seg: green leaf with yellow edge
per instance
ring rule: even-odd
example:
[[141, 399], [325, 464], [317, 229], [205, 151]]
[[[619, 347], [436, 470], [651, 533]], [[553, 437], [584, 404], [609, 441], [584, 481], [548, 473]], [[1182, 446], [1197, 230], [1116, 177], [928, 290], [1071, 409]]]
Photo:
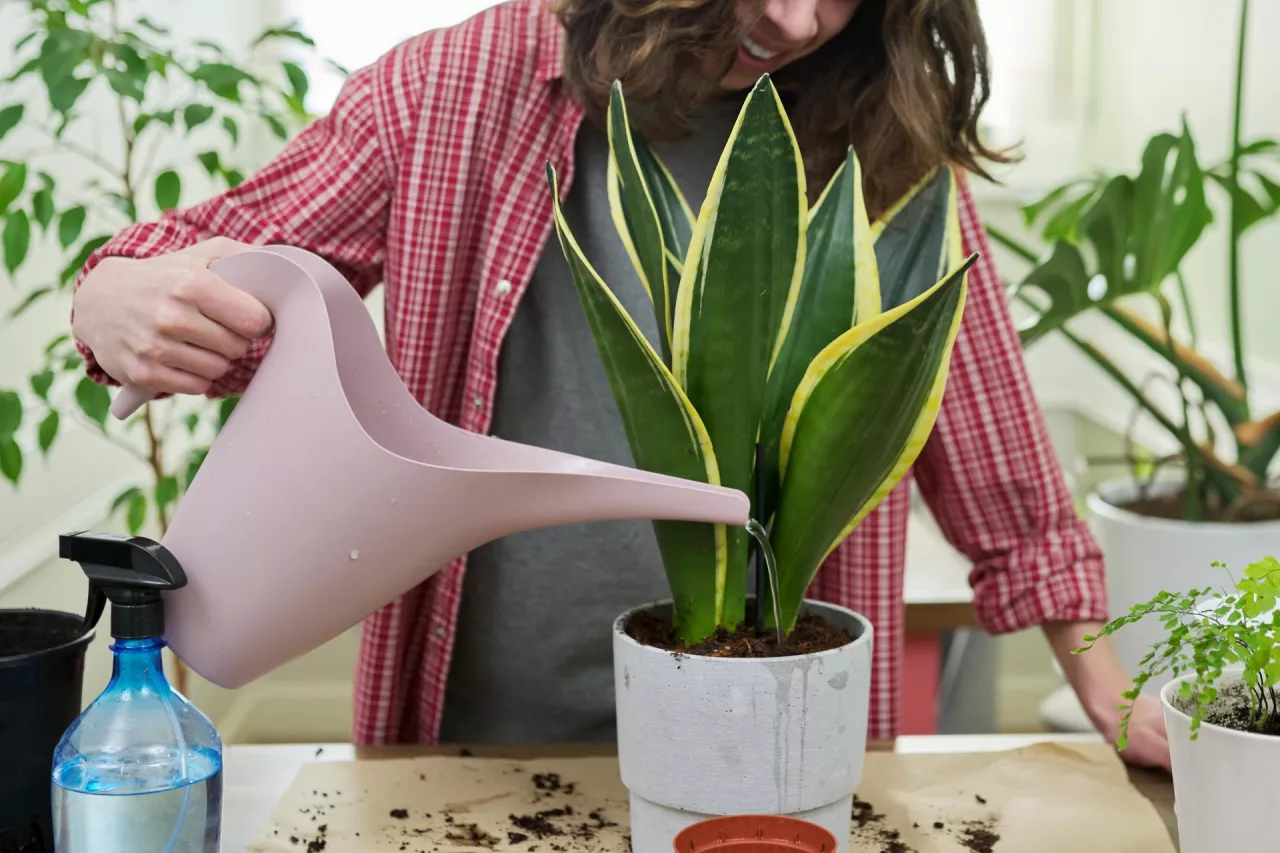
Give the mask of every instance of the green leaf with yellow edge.
[[953, 233], [952, 222], [959, 222], [954, 173], [948, 168], [940, 168], [927, 176], [871, 225], [878, 267], [882, 309], [886, 311], [911, 301], [934, 286], [945, 275], [948, 252], [948, 234]]
[[[698, 414], [657, 352], [584, 256], [562, 213], [555, 169], [548, 165], [556, 233], [570, 270], [624, 424], [636, 467], [643, 470], [720, 486], [721, 480], [711, 440]], [[674, 599], [674, 619], [680, 639], [693, 643], [713, 633], [722, 620], [727, 576], [727, 533], [724, 525], [655, 520], [653, 524]]]
[[610, 208], [616, 230], [641, 281], [652, 302], [657, 321], [661, 348], [665, 360], [670, 364], [672, 325], [671, 327], [673, 289], [668, 271], [666, 243], [656, 207], [643, 175], [632, 137], [620, 83], [615, 82], [612, 88], [607, 117], [609, 150], [607, 185]]
[[793, 396], [810, 363], [826, 346], [857, 323], [868, 321], [880, 313], [879, 274], [864, 201], [861, 166], [852, 148], [809, 214], [804, 273], [790, 328], [769, 376], [766, 392], [766, 413], [760, 436], [765, 452], [765, 506], [755, 508], [761, 520], [767, 524], [775, 508], [780, 485], [779, 456], [783, 427]]
[[854, 521], [867, 514], [898, 482], [929, 434], [939, 407], [949, 359], [965, 301], [967, 271], [975, 257], [971, 257], [956, 271], [914, 300], [854, 327], [827, 347], [811, 365], [795, 395], [784, 432], [782, 446], [783, 490], [771, 538], [779, 566], [779, 600], [784, 631], [793, 628], [805, 593], [826, 555]]
[[[677, 297], [673, 344], [673, 369], [676, 377], [702, 418], [714, 445], [723, 485], [754, 495], [756, 448], [764, 415], [767, 378], [791, 324], [805, 267], [808, 210], [803, 160], [777, 91], [766, 74], [747, 96], [707, 191], [688, 250]], [[725, 605], [726, 619], [732, 624], [745, 617], [746, 571], [731, 574]], [[745, 529], [729, 529], [729, 563], [734, 566], [746, 565], [748, 546]]]

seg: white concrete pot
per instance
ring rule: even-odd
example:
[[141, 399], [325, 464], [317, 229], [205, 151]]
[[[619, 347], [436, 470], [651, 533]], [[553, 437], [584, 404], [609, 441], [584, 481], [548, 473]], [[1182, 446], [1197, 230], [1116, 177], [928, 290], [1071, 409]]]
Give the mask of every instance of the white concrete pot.
[[[1102, 483], [1088, 499], [1093, 525], [1105, 557], [1109, 608], [1112, 619], [1128, 611], [1135, 604], [1147, 601], [1163, 590], [1178, 592], [1222, 584], [1228, 577], [1211, 563], [1223, 562], [1234, 572], [1275, 551], [1280, 538], [1280, 521], [1239, 523], [1197, 523], [1148, 517], [1118, 508], [1138, 496], [1138, 487], [1130, 478]], [[1137, 672], [1139, 662], [1166, 633], [1155, 618], [1130, 625], [1111, 637], [1121, 660], [1131, 675]], [[1180, 487], [1175, 480], [1152, 485], [1151, 493], [1168, 493]], [[1151, 681], [1145, 689], [1154, 695], [1168, 682], [1168, 678]]]
[[671, 853], [674, 836], [687, 826], [710, 817], [746, 814], [786, 815], [813, 822], [829, 830], [838, 840], [838, 853], [848, 853], [853, 794], [860, 782], [866, 747], [871, 670], [872, 626], [865, 618], [849, 610], [818, 602], [805, 602], [803, 613], [814, 613], [857, 638], [845, 647], [814, 654], [773, 659], [734, 659], [675, 654], [637, 643], [624, 630], [634, 614], [646, 610], [669, 619], [669, 601], [626, 612], [615, 622], [613, 639], [619, 754], [622, 781], [630, 791], [632, 848], [635, 853]]
[[[1222, 853], [1269, 849], [1275, 830], [1276, 811], [1280, 804], [1274, 778], [1280, 765], [1280, 737], [1246, 733], [1202, 722], [1196, 741], [1190, 741], [1190, 717], [1171, 704], [1182, 681], [1196, 676], [1190, 674], [1167, 683], [1160, 692], [1171, 754], [1180, 853]], [[1224, 673], [1224, 678], [1239, 674], [1240, 669]]]

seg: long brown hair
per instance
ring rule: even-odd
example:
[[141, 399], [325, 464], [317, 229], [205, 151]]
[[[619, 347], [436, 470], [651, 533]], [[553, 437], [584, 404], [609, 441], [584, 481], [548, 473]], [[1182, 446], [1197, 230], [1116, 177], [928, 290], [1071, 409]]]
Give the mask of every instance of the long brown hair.
[[[864, 0], [849, 25], [819, 49], [774, 74], [805, 157], [812, 190], [820, 190], [852, 144], [863, 165], [867, 208], [874, 219], [930, 171], [945, 163], [991, 178], [980, 161], [1009, 162], [1009, 153], [988, 148], [979, 137], [978, 118], [989, 96], [989, 66], [985, 36], [974, 0]], [[699, 106], [719, 94], [719, 81], [731, 66], [736, 49], [759, 15], [741, 15], [742, 4], [760, 0], [554, 0], [553, 6], [566, 32], [565, 79], [595, 121], [603, 120], [612, 81], [621, 80], [627, 95], [629, 116], [640, 133], [650, 140], [674, 139], [686, 133]]]

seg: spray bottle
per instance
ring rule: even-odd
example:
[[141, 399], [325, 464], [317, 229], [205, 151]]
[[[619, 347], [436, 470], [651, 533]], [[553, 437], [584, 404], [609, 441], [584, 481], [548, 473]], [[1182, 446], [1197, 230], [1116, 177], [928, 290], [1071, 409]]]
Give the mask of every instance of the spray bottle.
[[163, 591], [184, 587], [187, 579], [178, 561], [163, 546], [146, 538], [94, 533], [78, 533], [60, 537], [60, 556], [79, 563], [89, 580], [86, 626], [96, 625], [108, 601], [112, 604], [113, 674], [109, 684], [66, 731], [54, 752], [52, 779], [55, 850], [59, 853], [218, 853], [220, 836], [222, 745], [210, 720], [168, 683], [161, 663], [165, 643]]

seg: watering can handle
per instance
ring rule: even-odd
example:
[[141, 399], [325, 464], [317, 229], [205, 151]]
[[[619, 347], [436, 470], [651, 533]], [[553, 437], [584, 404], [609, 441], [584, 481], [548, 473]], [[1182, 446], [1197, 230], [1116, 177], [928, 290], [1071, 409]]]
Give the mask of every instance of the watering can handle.
[[111, 415], [120, 420], [125, 420], [144, 404], [149, 401], [155, 396], [154, 392], [134, 384], [125, 384], [114, 399], [110, 407]]
[[[111, 415], [122, 422], [132, 415], [143, 405], [151, 400], [156, 396], [155, 392], [132, 383], [125, 383], [112, 402], [110, 408]], [[216, 261], [209, 266], [212, 271], [217, 271], [220, 262]], [[224, 276], [224, 280], [235, 286], [236, 282]]]

